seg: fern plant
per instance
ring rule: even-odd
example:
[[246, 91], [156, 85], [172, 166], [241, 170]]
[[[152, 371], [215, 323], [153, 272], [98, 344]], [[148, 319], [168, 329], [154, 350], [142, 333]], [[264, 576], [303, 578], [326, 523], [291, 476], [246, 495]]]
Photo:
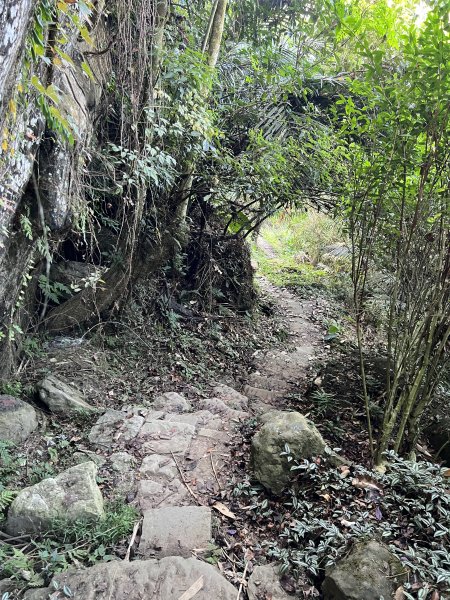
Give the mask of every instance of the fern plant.
[[1, 483], [0, 485], [0, 516], [1, 516], [3, 512], [7, 509], [14, 499], [17, 494], [17, 491], [6, 489], [2, 489]]

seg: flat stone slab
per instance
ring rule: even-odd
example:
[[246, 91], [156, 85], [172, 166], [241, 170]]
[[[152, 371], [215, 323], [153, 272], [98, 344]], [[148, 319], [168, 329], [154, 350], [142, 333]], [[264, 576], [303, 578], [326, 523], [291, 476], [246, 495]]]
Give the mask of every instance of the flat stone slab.
[[138, 484], [136, 499], [136, 503], [142, 512], [152, 509], [165, 507], [180, 506], [184, 504], [188, 504], [190, 497], [186, 488], [180, 479], [176, 478], [170, 481], [165, 481], [150, 479], [140, 480]]
[[114, 410], [107, 410], [97, 421], [89, 434], [89, 441], [96, 446], [110, 448], [113, 443], [127, 442], [133, 440], [137, 436], [143, 425], [145, 420], [141, 415]]
[[[238, 590], [230, 583], [211, 565], [193, 558], [184, 558], [173, 556], [161, 560], [113, 561], [96, 565], [87, 569], [62, 573], [55, 576], [54, 581], [58, 583], [58, 590], [65, 586], [70, 589], [75, 599], [87, 600], [180, 600], [184, 593], [200, 580], [201, 587], [192, 598], [196, 600], [236, 600]], [[24, 596], [25, 600], [47, 600], [56, 587], [52, 585], [47, 589], [28, 590]]]
[[163, 420], [154, 420], [152, 421], [146, 421], [140, 430], [139, 435], [139, 441], [142, 442], [142, 448], [146, 453], [165, 454], [184, 454], [189, 448], [192, 438], [195, 433], [195, 427], [187, 423], [174, 422]]
[[53, 478], [47, 478], [33, 486], [23, 489], [13, 501], [8, 511], [6, 526], [7, 532], [12, 535], [18, 535], [24, 533], [32, 533], [50, 527], [53, 520], [58, 519], [72, 522], [78, 520], [94, 521], [100, 519], [104, 513], [102, 494], [96, 483], [97, 467], [93, 462], [87, 462], [70, 468]]
[[162, 410], [166, 412], [177, 412], [181, 413], [191, 411], [191, 406], [185, 397], [175, 392], [167, 392], [156, 398], [153, 404], [153, 408], [157, 410]]
[[38, 421], [36, 412], [32, 406], [19, 399], [9, 395], [0, 395], [0, 440], [15, 443], [23, 443], [38, 426]]
[[211, 509], [203, 506], [184, 506], [182, 507], [168, 507], [146, 511], [143, 518], [142, 533], [139, 549], [140, 554], [146, 558], [151, 557], [180, 556], [189, 557], [194, 549], [206, 548], [212, 537], [211, 522]]
[[214, 396], [220, 399], [229, 407], [236, 410], [240, 410], [244, 411], [248, 410], [248, 398], [234, 389], [226, 385], [222, 384], [217, 386], [213, 389]]
[[134, 489], [135, 477], [134, 464], [135, 460], [133, 456], [127, 452], [117, 452], [112, 454], [109, 458], [114, 476], [113, 482], [114, 490], [117, 494], [121, 494], [123, 495], [129, 493]]
[[166, 455], [153, 454], [145, 457], [140, 468], [140, 473], [143, 478], [162, 479], [162, 480], [171, 481], [178, 476], [178, 472], [175, 463], [171, 457]]
[[248, 413], [240, 410], [236, 410], [229, 407], [222, 399], [218, 398], [210, 398], [208, 399], [204, 399], [199, 401], [198, 406], [200, 409], [207, 410], [214, 414], [220, 415], [228, 420], [236, 419], [237, 420], [243, 419], [247, 417]]

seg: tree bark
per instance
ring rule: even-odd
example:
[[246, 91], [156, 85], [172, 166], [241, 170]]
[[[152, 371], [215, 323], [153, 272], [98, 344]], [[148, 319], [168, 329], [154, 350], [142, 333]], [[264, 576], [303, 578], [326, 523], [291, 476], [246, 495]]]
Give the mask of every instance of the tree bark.
[[[216, 0], [213, 6], [203, 46], [206, 50], [207, 64], [212, 70], [216, 67], [222, 41], [228, 0]], [[187, 214], [197, 160], [195, 154], [191, 153], [186, 159], [183, 171], [184, 174], [174, 193], [176, 204], [176, 219], [183, 237], [183, 231]], [[208, 96], [208, 90], [203, 91], [206, 100]]]

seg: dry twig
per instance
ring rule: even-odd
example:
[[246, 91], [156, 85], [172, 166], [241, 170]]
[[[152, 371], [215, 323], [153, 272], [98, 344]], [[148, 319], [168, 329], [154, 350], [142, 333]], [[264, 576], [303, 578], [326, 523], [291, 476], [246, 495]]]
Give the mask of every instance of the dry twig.
[[135, 541], [137, 534], [137, 533], [142, 522], [142, 519], [139, 519], [135, 524], [133, 530], [129, 545], [125, 556], [124, 561], [129, 561], [132, 547]]
[[172, 451], [171, 454], [181, 478], [183, 482], [191, 496], [195, 499], [198, 504], [202, 506], [204, 505], [198, 497], [193, 491], [187, 482], [175, 457]]

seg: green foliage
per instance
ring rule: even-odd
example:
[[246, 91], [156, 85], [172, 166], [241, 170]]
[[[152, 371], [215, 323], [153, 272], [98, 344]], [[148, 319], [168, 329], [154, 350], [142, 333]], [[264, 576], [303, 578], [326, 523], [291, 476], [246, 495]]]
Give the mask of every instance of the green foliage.
[[[66, 69], [76, 73], [76, 66], [73, 60], [66, 51], [75, 32], [88, 44], [93, 45], [88, 31], [87, 24], [93, 11], [93, 4], [88, 0], [79, 0], [76, 4], [49, 0], [40, 0], [36, 7], [32, 28], [26, 43], [27, 58], [20, 85], [20, 90], [27, 91], [32, 88], [36, 95], [36, 101], [46, 120], [47, 126], [58, 134], [61, 138], [69, 143], [73, 144], [78, 134], [77, 128], [68, 110], [64, 106], [64, 96], [61, 90], [51, 81], [47, 84], [43, 83], [42, 73], [47, 73], [54, 69]], [[93, 79], [92, 71], [86, 61], [82, 61], [81, 70], [88, 78]]]
[[82, 520], [71, 523], [60, 521], [55, 522], [50, 530], [35, 538], [23, 548], [17, 548], [11, 544], [5, 543], [0, 545], [0, 577], [10, 577], [17, 581], [19, 587], [36, 587], [47, 585], [50, 579], [57, 574], [74, 566], [79, 567], [81, 563], [87, 566], [102, 561], [114, 560], [115, 545], [122, 542], [129, 536], [138, 517], [136, 510], [130, 506], [115, 502], [107, 506], [105, 517], [96, 523], [90, 523]]
[[39, 288], [43, 294], [46, 299], [56, 304], [58, 304], [62, 301], [73, 295], [73, 293], [71, 289], [61, 282], [54, 282], [50, 281], [43, 273], [39, 278], [38, 283]]
[[[17, 380], [11, 380], [9, 381], [5, 381], [0, 383], [0, 393], [13, 396], [19, 398], [23, 395], [23, 387], [21, 382]], [[8, 447], [8, 444], [5, 444], [4, 448]]]
[[344, 298], [348, 296], [348, 289], [350, 284], [348, 259], [328, 260], [325, 253], [328, 245], [341, 244], [343, 239], [340, 222], [325, 214], [321, 215], [312, 210], [307, 212], [283, 212], [267, 220], [261, 229], [260, 236], [272, 249], [274, 256], [266, 249], [256, 243], [252, 243], [252, 251], [260, 272], [275, 284], [290, 287], [301, 293], [306, 293], [312, 289], [330, 292]]
[[[450, 498], [446, 490], [446, 482], [439, 467], [431, 463], [406, 461], [391, 453], [387, 473], [380, 474], [358, 466], [352, 467], [352, 476], [345, 478], [340, 470], [330, 467], [326, 461], [303, 461], [297, 464], [293, 456], [291, 471], [295, 479], [283, 498], [282, 505], [274, 505], [258, 487], [252, 488], [247, 484], [235, 490], [235, 495], [250, 494], [251, 508], [258, 516], [259, 526], [263, 526], [265, 517], [269, 520], [274, 510], [285, 524], [280, 543], [269, 543], [269, 555], [281, 562], [283, 571], [291, 569], [296, 573], [306, 572], [313, 576], [320, 576], [326, 566], [334, 563], [345, 554], [350, 544], [356, 540], [377, 538], [388, 544], [391, 550], [414, 575], [419, 583], [414, 589], [421, 588], [429, 592], [433, 589], [450, 590], [450, 554], [448, 550], [450, 539]], [[405, 590], [411, 590], [410, 584], [405, 584]]]
[[[377, 452], [378, 462], [392, 440], [396, 451], [414, 452], [421, 418], [448, 363], [449, 357], [445, 349], [450, 333], [450, 288], [448, 256], [449, 249], [450, 209], [448, 194], [450, 127], [448, 105], [450, 94], [450, 47], [448, 43], [448, 3], [436, 2], [422, 27], [410, 23], [405, 34], [397, 39], [398, 55], [386, 43], [375, 49], [363, 38], [357, 47], [365, 75], [348, 83], [353, 96], [339, 100], [336, 118], [340, 124], [343, 142], [347, 147], [349, 174], [342, 209], [347, 219], [353, 250], [353, 278], [355, 311], [360, 349], [365, 343], [362, 329], [368, 298], [368, 282], [373, 271], [382, 273], [389, 282], [386, 292], [384, 329], [388, 358], [385, 411]], [[371, 428], [368, 414], [369, 436]]]
[[17, 494], [17, 492], [13, 490], [3, 489], [2, 488], [1, 483], [0, 485], [0, 516], [7, 509], [14, 499]]

